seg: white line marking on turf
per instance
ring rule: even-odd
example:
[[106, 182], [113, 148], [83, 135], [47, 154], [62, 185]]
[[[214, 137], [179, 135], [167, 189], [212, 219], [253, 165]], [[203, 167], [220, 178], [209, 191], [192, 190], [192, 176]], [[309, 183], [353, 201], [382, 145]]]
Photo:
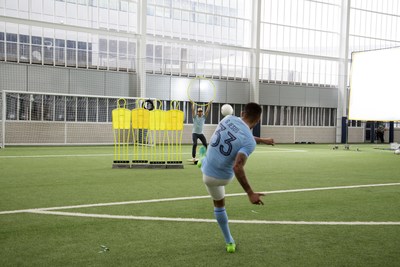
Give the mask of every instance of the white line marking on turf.
[[[5, 159], [24, 158], [51, 158], [70, 157], [95, 157], [114, 156], [114, 154], [59, 154], [61, 155], [53, 154], [49, 154], [45, 155], [10, 155], [0, 156], [1, 159]], [[269, 148], [268, 150], [257, 150], [252, 153], [282, 153], [289, 152], [287, 153], [298, 152], [308, 152], [305, 150], [290, 149], [282, 148], [272, 148], [274, 149]], [[182, 153], [178, 153], [184, 155], [188, 155], [192, 153], [190, 152], [186, 152]], [[179, 154], [177, 153], [170, 153], [173, 154]]]
[[[120, 215], [98, 214], [79, 213], [69, 212], [48, 211], [38, 210], [26, 210], [30, 213], [52, 215], [81, 217], [97, 218], [116, 219], [134, 220], [155, 221], [183, 222], [217, 223], [215, 219], [189, 218], [175, 218], [161, 217], [139, 216]], [[358, 225], [400, 225], [400, 222], [377, 222], [373, 221], [365, 222], [337, 222], [315, 221], [279, 221], [257, 220], [235, 220], [231, 219], [228, 223], [247, 224], [268, 224], [291, 225]]]
[[252, 153], [268, 153], [285, 152], [309, 152], [306, 150], [299, 149], [283, 148], [277, 147], [273, 146], [275, 147], [257, 147], [255, 151]]
[[52, 155], [25, 155], [27, 156], [22, 155], [18, 155], [12, 156], [13, 155], [7, 156], [0, 156], [0, 158], [51, 158], [70, 157], [95, 157], [100, 156], [98, 157], [107, 156], [112, 156], [115, 154], [77, 154], [59, 155], [54, 154]]
[[[113, 154], [64, 154], [56, 155], [58, 154], [54, 154], [50, 155], [16, 155], [4, 156], [0, 156], [0, 158], [5, 158], [3, 159], [11, 158], [9, 159], [20, 158], [51, 158], [70, 157], [98, 157], [109, 156], [111, 157], [115, 155]], [[191, 152], [189, 153], [187, 153], [178, 153], [184, 155], [188, 154], [187, 155], [191, 154]], [[170, 153], [173, 154], [179, 154], [177, 153]]]
[[[206, 195], [204, 196], [193, 196], [187, 197], [167, 198], [159, 199], [139, 200], [116, 202], [105, 203], [87, 204], [67, 206], [52, 207], [44, 208], [31, 209], [8, 211], [4, 211], [0, 212], [0, 215], [3, 214], [30, 212], [33, 210], [47, 211], [56, 210], [60, 210], [82, 208], [101, 207], [106, 206], [127, 205], [132, 204], [136, 204], [153, 203], [173, 201], [190, 200], [203, 199], [210, 198], [210, 196]], [[361, 185], [345, 186], [325, 187], [315, 188], [295, 189], [283, 190], [269, 191], [261, 192], [267, 194], [291, 193], [300, 192], [318, 191], [327, 190], [348, 189], [359, 188], [372, 187], [391, 186], [395, 186], [400, 185], [400, 183], [388, 183], [384, 184], [373, 184]], [[232, 194], [226, 194], [226, 197], [244, 196], [247, 193], [234, 193]]]
[[[395, 186], [400, 185], [400, 183], [386, 183], [384, 184], [371, 184], [363, 185], [343, 186], [328, 187], [314, 188], [297, 189], [287, 190], [279, 190], [273, 191], [267, 192], [269, 191], [263, 192], [266, 194], [285, 193], [299, 192], [316, 191], [327, 190], [346, 189], [360, 188], [371, 187], [392, 186]], [[245, 195], [245, 193], [241, 194], [244, 195]]]
[[[77, 213], [69, 212], [51, 211], [56, 210], [80, 208], [107, 206], [134, 204], [151, 203], [173, 201], [185, 200], [202, 199], [209, 198], [208, 194], [207, 196], [201, 196], [183, 197], [158, 199], [142, 200], [119, 202], [103, 203], [68, 206], [31, 209], [8, 211], [0, 212], [1, 214], [29, 213], [68, 216], [100, 218], [119, 219], [142, 220], [163, 221], [188, 222], [215, 222], [215, 220], [207, 219], [181, 218], [149, 217], [151, 216], [127, 216], [119, 215], [97, 214]], [[262, 224], [287, 224], [316, 225], [400, 225], [400, 222], [316, 222], [294, 221], [275, 221], [253, 220], [230, 220], [230, 222], [235, 223]], [[314, 188], [283, 190], [264, 192], [268, 194], [303, 192], [327, 190], [347, 189], [371, 187], [390, 186], [395, 186], [400, 185], [400, 183], [388, 183], [384, 184], [374, 184], [364, 185], [342, 186]], [[234, 194], [227, 194], [226, 197], [240, 196], [245, 195], [245, 193], [238, 193]]]

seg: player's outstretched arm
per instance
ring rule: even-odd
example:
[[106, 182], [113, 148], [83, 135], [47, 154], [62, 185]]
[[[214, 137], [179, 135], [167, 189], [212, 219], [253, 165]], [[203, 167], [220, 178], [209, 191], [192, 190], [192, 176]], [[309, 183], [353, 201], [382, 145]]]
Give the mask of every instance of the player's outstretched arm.
[[274, 144], [274, 139], [272, 138], [263, 138], [254, 136], [254, 138], [257, 144], [258, 143], [262, 143], [268, 145], [270, 145], [274, 146], [275, 142]]
[[264, 204], [260, 197], [264, 195], [265, 194], [259, 193], [255, 193], [248, 182], [244, 169], [244, 166], [247, 160], [247, 158], [244, 154], [240, 153], [238, 153], [236, 157], [233, 169], [236, 177], [239, 182], [244, 190], [247, 194], [249, 198], [249, 201], [253, 204], [259, 205], [263, 205]]

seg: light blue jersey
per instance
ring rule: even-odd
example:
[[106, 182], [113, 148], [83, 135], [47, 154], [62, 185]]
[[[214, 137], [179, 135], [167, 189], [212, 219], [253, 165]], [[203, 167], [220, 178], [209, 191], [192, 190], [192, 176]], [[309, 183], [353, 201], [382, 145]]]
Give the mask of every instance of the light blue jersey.
[[247, 157], [254, 151], [256, 144], [252, 133], [248, 125], [243, 122], [242, 119], [231, 115], [225, 117], [219, 124], [216, 130], [212, 136], [207, 151], [206, 156], [202, 162], [202, 171], [205, 175], [220, 179], [229, 179], [234, 176], [233, 167], [237, 153], [242, 153]]
[[203, 133], [203, 126], [205, 122], [206, 118], [204, 115], [200, 117], [197, 115], [196, 114], [193, 118], [193, 128], [192, 133], [201, 134]]

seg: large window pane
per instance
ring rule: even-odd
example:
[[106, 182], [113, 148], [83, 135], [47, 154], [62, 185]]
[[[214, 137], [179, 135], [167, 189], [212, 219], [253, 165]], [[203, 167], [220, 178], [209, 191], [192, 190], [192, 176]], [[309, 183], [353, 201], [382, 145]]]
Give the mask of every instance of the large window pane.
[[87, 121], [87, 98], [85, 97], [78, 97], [77, 100], [77, 121], [83, 122]]
[[54, 101], [55, 97], [54, 96], [44, 95], [43, 98], [43, 120], [49, 121], [53, 121], [54, 119]]
[[107, 122], [107, 113], [108, 115], [107, 108], [107, 99], [101, 98], [99, 98], [98, 101], [98, 122]]
[[76, 101], [76, 97], [72, 97], [68, 96], [67, 98], [66, 96], [66, 121], [76, 121], [76, 110], [77, 106]]
[[96, 122], [97, 120], [97, 105], [98, 99], [96, 98], [88, 98], [88, 121], [91, 122]]
[[30, 95], [31, 116], [31, 120], [36, 120], [40, 121], [43, 120], [42, 115], [42, 106], [43, 108], [42, 101], [42, 95]]
[[55, 120], [58, 121], [64, 121], [65, 119], [65, 97], [61, 96], [55, 96]]

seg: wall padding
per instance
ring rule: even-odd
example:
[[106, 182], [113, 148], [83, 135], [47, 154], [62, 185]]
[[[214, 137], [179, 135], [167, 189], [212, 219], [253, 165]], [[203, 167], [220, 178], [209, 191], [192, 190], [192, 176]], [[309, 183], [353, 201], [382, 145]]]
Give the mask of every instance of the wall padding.
[[66, 68], [62, 68], [42, 66], [28, 65], [28, 91], [33, 92], [61, 93], [62, 94], [70, 93], [69, 90], [69, 73], [70, 69]]
[[105, 91], [105, 79], [104, 72], [95, 71], [87, 70], [76, 70], [72, 69], [70, 72], [70, 94], [97, 95], [104, 95]]
[[4, 90], [15, 91], [27, 91], [27, 65], [19, 65], [17, 64], [0, 62], [0, 91]]

